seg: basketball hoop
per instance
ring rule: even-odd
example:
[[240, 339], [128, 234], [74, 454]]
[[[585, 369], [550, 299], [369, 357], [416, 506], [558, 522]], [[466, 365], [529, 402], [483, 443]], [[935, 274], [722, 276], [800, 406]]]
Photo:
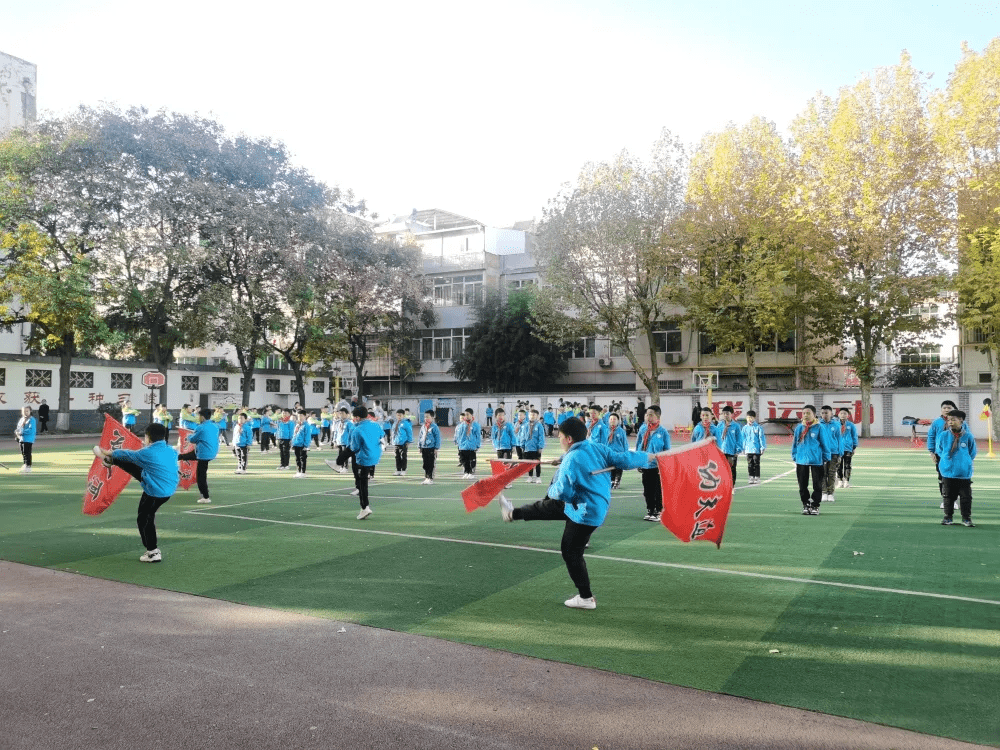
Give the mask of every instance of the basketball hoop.
[[693, 377], [695, 386], [706, 400], [703, 406], [707, 407], [711, 407], [712, 401], [712, 390], [718, 388], [719, 379], [719, 375], [718, 371], [693, 371]]

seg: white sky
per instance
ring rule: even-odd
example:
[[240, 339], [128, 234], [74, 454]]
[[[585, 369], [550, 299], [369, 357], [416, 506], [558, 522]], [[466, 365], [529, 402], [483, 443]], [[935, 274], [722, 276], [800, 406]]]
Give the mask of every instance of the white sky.
[[665, 126], [690, 144], [712, 130], [761, 114], [784, 128], [818, 90], [831, 93], [877, 67], [895, 64], [905, 47], [917, 69], [933, 74], [932, 84], [942, 86], [959, 58], [963, 39], [978, 51], [1000, 32], [1000, 6], [994, 2], [925, 2], [830, 0], [819, 2], [537, 0], [533, 2], [392, 2], [177, 0], [155, 3], [120, 0], [21, 0], [0, 12], [0, 50], [37, 64], [39, 108], [43, 114], [62, 115], [82, 104], [109, 102], [212, 116], [230, 130], [284, 141], [298, 163], [328, 184], [352, 189], [382, 216], [437, 207], [500, 226], [539, 216], [546, 202], [589, 161], [608, 159], [623, 148], [644, 155]]

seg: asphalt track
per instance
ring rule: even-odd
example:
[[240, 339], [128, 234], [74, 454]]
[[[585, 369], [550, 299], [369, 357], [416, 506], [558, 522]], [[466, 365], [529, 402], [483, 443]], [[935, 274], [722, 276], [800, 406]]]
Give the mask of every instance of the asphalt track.
[[978, 746], [866, 723], [418, 636], [214, 600], [0, 561], [0, 750], [150, 749], [377, 748], [477, 749], [518, 748], [601, 750], [631, 749], [946, 750]]

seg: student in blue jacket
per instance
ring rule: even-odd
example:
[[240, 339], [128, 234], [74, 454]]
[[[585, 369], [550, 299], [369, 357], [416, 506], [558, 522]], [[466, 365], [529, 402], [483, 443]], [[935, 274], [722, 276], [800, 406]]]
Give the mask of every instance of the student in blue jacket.
[[25, 474], [31, 473], [32, 467], [32, 450], [36, 435], [36, 428], [35, 419], [32, 415], [32, 408], [29, 406], [24, 406], [21, 411], [22, 415], [17, 424], [15, 430], [15, 436], [18, 441], [23, 461], [21, 472]]
[[587, 429], [587, 439], [600, 443], [605, 443], [606, 427], [601, 417], [601, 413], [599, 408], [595, 406], [591, 406], [589, 410], [589, 419], [586, 423]]
[[761, 457], [766, 448], [766, 437], [762, 426], [757, 421], [757, 415], [755, 410], [749, 410], [746, 414], [746, 424], [742, 429], [743, 450], [747, 456], [748, 472], [748, 485], [760, 484], [760, 463]]
[[971, 517], [972, 497], [971, 489], [973, 470], [973, 462], [977, 454], [976, 441], [965, 425], [965, 412], [954, 408], [948, 415], [948, 428], [937, 435], [936, 452], [940, 459], [938, 467], [943, 478], [945, 507], [942, 525], [951, 525], [956, 500], [958, 500], [963, 526], [974, 527]]
[[840, 424], [842, 454], [837, 474], [839, 488], [850, 488], [850, 479], [852, 471], [852, 460], [859, 444], [856, 426], [850, 419], [850, 409], [843, 407], [838, 410], [838, 416]]
[[211, 503], [207, 481], [208, 463], [215, 458], [218, 453], [220, 434], [217, 424], [212, 421], [213, 413], [211, 409], [203, 408], [198, 411], [199, 424], [187, 440], [195, 448], [177, 456], [180, 461], [189, 460], [197, 460], [196, 477], [201, 497], [196, 501], [200, 503]]
[[579, 593], [564, 602], [567, 607], [595, 610], [596, 601], [591, 590], [589, 576], [584, 558], [584, 551], [592, 534], [604, 521], [609, 506], [611, 481], [608, 472], [595, 474], [591, 471], [613, 467], [624, 469], [646, 467], [654, 460], [648, 453], [616, 452], [604, 445], [587, 440], [587, 428], [579, 419], [569, 418], [559, 426], [561, 445], [565, 451], [545, 499], [516, 508], [501, 493], [500, 497], [501, 515], [504, 521], [560, 520], [565, 522], [561, 545], [562, 556], [570, 576]]
[[[541, 460], [541, 455], [545, 445], [545, 436], [544, 431], [538, 410], [533, 408], [530, 412], [529, 420], [523, 431], [523, 457], [528, 460]], [[541, 484], [541, 462], [528, 471], [526, 483]]]
[[289, 465], [291, 452], [291, 442], [294, 432], [296, 422], [293, 418], [291, 409], [285, 408], [281, 410], [280, 419], [276, 420], [275, 427], [279, 451], [279, 470], [285, 470], [289, 469]]
[[717, 444], [729, 463], [734, 485], [736, 484], [738, 455], [743, 450], [742, 439], [742, 429], [734, 421], [734, 408], [728, 404], [721, 409], [722, 420], [716, 427], [715, 432]]
[[691, 440], [692, 443], [709, 438], [714, 438], [716, 427], [712, 423], [713, 414], [711, 408], [703, 408], [700, 413], [700, 422], [692, 429]]
[[940, 416], [933, 421], [928, 430], [926, 446], [931, 455], [936, 467], [939, 489], [939, 493], [942, 497], [942, 501], [940, 505], [941, 510], [945, 508], [944, 496], [943, 477], [938, 467], [940, 458], [936, 451], [937, 441], [938, 435], [948, 429], [947, 422], [947, 416], [952, 410], [957, 409], [957, 405], [951, 400], [943, 400], [940, 406]]
[[381, 425], [369, 418], [369, 413], [366, 407], [358, 406], [353, 411], [356, 426], [351, 435], [350, 447], [356, 461], [356, 481], [361, 510], [356, 519], [363, 520], [372, 514], [369, 499], [369, 479], [381, 457], [382, 451], [381, 443], [384, 435]]
[[162, 561], [162, 553], [158, 546], [155, 519], [156, 512], [175, 492], [179, 482], [177, 453], [166, 443], [167, 431], [163, 424], [154, 423], [147, 426], [145, 433], [145, 447], [136, 451], [121, 449], [106, 451], [99, 446], [94, 447], [94, 454], [103, 459], [106, 466], [118, 466], [140, 481], [143, 491], [138, 508], [137, 525], [141, 541], [147, 551], [138, 559], [142, 562], [154, 563]]
[[455, 427], [454, 440], [457, 444], [460, 461], [464, 470], [463, 479], [475, 479], [476, 457], [476, 452], [481, 445], [481, 428], [474, 418], [474, 411], [470, 407], [462, 413], [462, 421]]
[[[660, 424], [661, 408], [653, 403], [645, 410], [644, 423], [639, 429], [635, 451], [642, 453], [655, 453], [670, 450], [671, 444], [669, 432]], [[649, 466], [639, 469], [642, 479], [643, 493], [647, 510], [643, 520], [655, 522], [659, 521], [663, 510], [662, 491], [658, 466], [655, 462]]]
[[246, 474], [249, 449], [253, 442], [253, 431], [252, 422], [248, 417], [247, 413], [241, 412], [236, 418], [236, 424], [234, 428], [233, 443], [233, 450], [236, 455], [238, 465], [234, 473], [239, 475]]
[[396, 417], [390, 432], [390, 444], [394, 446], [396, 472], [393, 472], [395, 476], [406, 476], [408, 461], [408, 445], [413, 442], [412, 424], [406, 416], [404, 409], [397, 409], [395, 413]]
[[419, 431], [417, 441], [418, 447], [421, 452], [422, 461], [425, 477], [421, 484], [427, 485], [434, 484], [433, 480], [436, 460], [441, 444], [440, 430], [434, 421], [435, 412], [432, 408], [424, 412], [424, 420]]
[[[613, 451], [618, 452], [626, 452], [630, 450], [625, 427], [621, 425], [620, 417], [618, 413], [612, 413], [609, 418], [608, 428], [608, 432], [605, 444]], [[611, 471], [611, 490], [618, 489], [623, 473], [622, 469], [616, 468]]]
[[309, 445], [312, 438], [312, 426], [308, 421], [308, 413], [301, 409], [296, 412], [291, 444], [295, 456], [296, 466], [296, 473], [294, 478], [307, 478], [307, 464]]
[[840, 466], [843, 449], [841, 438], [841, 423], [833, 417], [834, 413], [832, 407], [825, 405], [820, 408], [820, 423], [827, 430], [831, 455], [824, 468], [823, 493], [820, 501], [827, 502], [835, 502], [836, 479]]
[[492, 426], [491, 431], [491, 441], [499, 459], [511, 459], [512, 457], [516, 439], [514, 429], [506, 419], [505, 410], [499, 406], [493, 413], [495, 418], [495, 422]]
[[[796, 465], [796, 472], [803, 515], [818, 515], [822, 496], [822, 486], [825, 463], [830, 460], [829, 431], [817, 421], [815, 406], [806, 404], [802, 411], [802, 421], [794, 431], [791, 453], [793, 461]], [[813, 489], [811, 495], [809, 489], [810, 476], [812, 480]]]

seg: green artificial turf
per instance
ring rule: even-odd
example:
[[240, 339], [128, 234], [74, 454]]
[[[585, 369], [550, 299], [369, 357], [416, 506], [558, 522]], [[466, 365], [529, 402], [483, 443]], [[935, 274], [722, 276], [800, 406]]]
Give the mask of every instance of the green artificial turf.
[[[641, 521], [644, 509], [638, 475], [627, 472], [606, 524], [593, 536], [588, 562], [599, 609], [589, 613], [561, 605], [574, 591], [557, 550], [562, 528], [558, 523], [501, 524], [496, 504], [470, 514], [463, 509], [454, 451], [442, 451], [437, 484], [425, 487], [415, 460], [406, 479], [392, 477], [391, 455], [384, 458], [371, 492], [374, 515], [359, 523], [350, 475], [335, 474], [320, 462], [330, 451], [312, 452], [307, 480], [276, 471], [277, 456], [251, 453], [250, 476], [233, 476], [233, 456], [223, 450], [208, 474], [213, 504], [196, 505], [197, 490], [177, 494], [156, 516], [164, 563], [143, 566], [134, 519], [139, 487], [133, 481], [115, 504], [98, 518], [80, 513], [86, 473], [93, 456], [86, 447], [60, 447], [54, 440], [38, 445], [33, 474], [2, 473], [0, 499], [0, 558], [116, 580], [416, 633], [1000, 746], [1000, 564], [999, 458], [977, 458], [973, 516], [978, 528], [941, 527], [934, 467], [924, 450], [879, 447], [878, 440], [866, 442], [854, 460], [853, 488], [837, 490], [837, 502], [822, 504], [820, 517], [803, 517], [785, 445], [773, 448], [763, 459], [764, 485], [746, 488], [744, 463], [721, 550], [708, 543], [682, 544], [659, 525]], [[539, 499], [545, 486], [519, 483], [507, 494], [516, 503]], [[934, 598], [905, 592], [939, 594], [959, 598]]]

